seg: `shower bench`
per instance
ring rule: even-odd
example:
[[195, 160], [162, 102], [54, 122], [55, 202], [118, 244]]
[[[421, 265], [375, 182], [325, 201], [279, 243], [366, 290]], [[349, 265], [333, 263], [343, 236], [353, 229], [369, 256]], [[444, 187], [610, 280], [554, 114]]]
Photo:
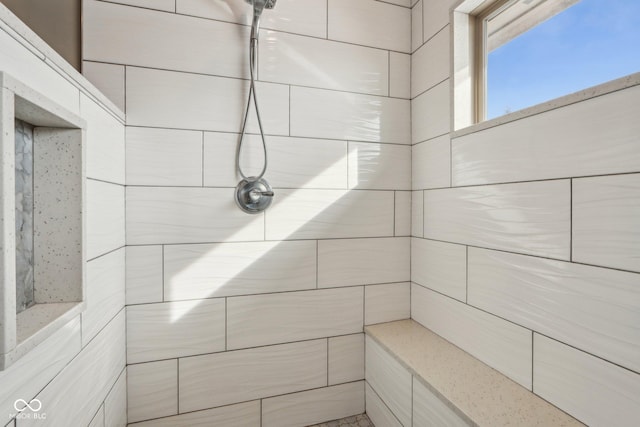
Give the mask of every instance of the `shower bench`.
[[583, 424], [536, 395], [413, 320], [400, 320], [366, 327], [366, 411], [377, 427], [478, 426], [582, 426]]

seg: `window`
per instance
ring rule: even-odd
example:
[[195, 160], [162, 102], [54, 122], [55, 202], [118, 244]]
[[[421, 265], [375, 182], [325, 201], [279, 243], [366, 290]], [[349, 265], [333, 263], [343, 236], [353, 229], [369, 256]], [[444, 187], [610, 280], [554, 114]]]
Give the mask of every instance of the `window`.
[[[466, 12], [463, 7], [454, 11], [454, 28], [457, 13], [458, 19], [457, 31], [466, 26], [470, 42], [464, 47], [459, 41], [455, 47], [469, 50], [469, 59], [456, 64], [457, 72], [461, 65], [468, 68], [468, 95], [471, 99], [471, 110], [456, 123], [456, 128], [494, 118], [619, 78], [640, 71], [640, 0], [498, 0], [493, 2], [468, 0]], [[468, 21], [461, 21], [460, 11]], [[457, 76], [459, 89], [461, 76]]]

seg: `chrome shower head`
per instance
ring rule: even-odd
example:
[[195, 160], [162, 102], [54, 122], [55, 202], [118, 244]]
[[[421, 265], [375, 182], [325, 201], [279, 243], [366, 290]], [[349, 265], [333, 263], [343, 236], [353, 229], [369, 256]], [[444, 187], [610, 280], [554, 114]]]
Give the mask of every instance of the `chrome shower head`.
[[244, 0], [253, 6], [253, 20], [251, 36], [251, 40], [257, 39], [258, 35], [260, 22], [260, 18], [264, 9], [273, 9], [275, 6], [277, 0]]

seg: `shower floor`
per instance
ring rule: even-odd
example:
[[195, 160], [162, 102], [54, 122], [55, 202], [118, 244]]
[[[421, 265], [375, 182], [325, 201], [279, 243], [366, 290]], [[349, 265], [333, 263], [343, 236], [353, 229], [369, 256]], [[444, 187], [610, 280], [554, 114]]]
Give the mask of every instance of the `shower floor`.
[[309, 427], [375, 427], [366, 414], [359, 415], [332, 421], [315, 425]]

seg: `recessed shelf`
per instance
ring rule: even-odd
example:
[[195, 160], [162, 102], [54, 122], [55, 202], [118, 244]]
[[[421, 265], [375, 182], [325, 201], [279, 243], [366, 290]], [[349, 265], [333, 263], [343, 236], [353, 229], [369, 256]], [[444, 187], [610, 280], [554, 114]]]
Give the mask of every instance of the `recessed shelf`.
[[[4, 370], [84, 310], [85, 245], [84, 238], [84, 194], [85, 190], [84, 153], [85, 121], [4, 73], [0, 73], [0, 184], [2, 188], [2, 199], [0, 205], [0, 272], [2, 279], [0, 290], [0, 370]], [[24, 279], [25, 263], [32, 266], [32, 278], [27, 286], [33, 286], [27, 293], [32, 293], [27, 304], [21, 298], [19, 308], [16, 287], [17, 273], [16, 250], [21, 251], [19, 276]], [[16, 119], [23, 130], [27, 126], [32, 134], [32, 147], [25, 148], [25, 152], [32, 149], [33, 159], [24, 159], [20, 144], [16, 144], [15, 136]], [[25, 197], [31, 197], [31, 204], [18, 204], [19, 227], [16, 231], [16, 202]], [[23, 216], [20, 210], [26, 205], [33, 213]], [[18, 150], [19, 171], [16, 175], [16, 145]], [[16, 189], [16, 176], [23, 181]], [[26, 180], [24, 168], [30, 169]]]

